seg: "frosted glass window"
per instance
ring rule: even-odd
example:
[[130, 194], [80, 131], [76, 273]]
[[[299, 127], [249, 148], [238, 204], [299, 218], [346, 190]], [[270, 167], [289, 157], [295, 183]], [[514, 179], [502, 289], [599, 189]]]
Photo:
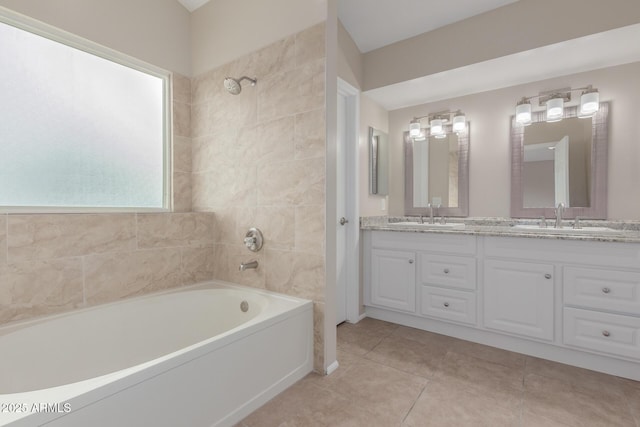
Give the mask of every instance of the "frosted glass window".
[[165, 92], [168, 85], [168, 76], [156, 75], [87, 52], [33, 33], [0, 22], [0, 208], [22, 207], [103, 208], [113, 209], [166, 208], [166, 112]]

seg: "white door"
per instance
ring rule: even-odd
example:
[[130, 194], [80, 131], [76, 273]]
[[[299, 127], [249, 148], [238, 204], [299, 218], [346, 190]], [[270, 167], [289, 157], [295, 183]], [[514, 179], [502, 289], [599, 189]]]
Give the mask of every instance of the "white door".
[[358, 160], [359, 138], [358, 132], [359, 126], [359, 91], [355, 88], [342, 80], [338, 78], [336, 154], [336, 217], [326, 219], [335, 221], [336, 227], [336, 266], [337, 270], [336, 309], [336, 325], [346, 320], [354, 324], [360, 320], [359, 257], [358, 184], [359, 165]]
[[345, 95], [338, 93], [337, 118], [337, 192], [336, 196], [337, 202], [337, 219], [338, 223], [336, 240], [337, 276], [337, 285], [336, 324], [342, 323], [347, 320], [346, 303], [346, 298], [348, 274], [348, 265], [346, 261], [347, 233], [348, 227], [353, 226], [349, 221], [346, 205], [346, 162], [347, 127], [346, 123], [347, 111], [347, 101]]

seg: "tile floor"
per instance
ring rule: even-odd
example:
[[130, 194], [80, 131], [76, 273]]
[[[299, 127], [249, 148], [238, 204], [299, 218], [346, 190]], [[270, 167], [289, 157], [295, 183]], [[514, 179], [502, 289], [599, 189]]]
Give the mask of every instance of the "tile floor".
[[345, 426], [360, 427], [485, 426], [489, 427], [510, 426], [537, 427], [550, 426], [619, 426], [640, 427], [640, 382], [633, 381], [543, 360], [373, 319], [365, 319], [357, 324], [343, 324], [338, 327], [338, 359], [340, 366], [331, 376], [309, 375], [244, 419], [236, 427], [286, 427]]

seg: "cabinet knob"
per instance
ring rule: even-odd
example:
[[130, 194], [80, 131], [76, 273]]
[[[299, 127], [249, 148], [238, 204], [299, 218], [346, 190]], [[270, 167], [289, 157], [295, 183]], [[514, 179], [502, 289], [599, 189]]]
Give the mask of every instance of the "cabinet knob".
[[602, 333], [603, 336], [608, 337], [610, 336], [610, 332], [606, 330], [605, 329]]
[[450, 270], [447, 268], [445, 268], [444, 271], [445, 274], [449, 274]]
[[602, 292], [606, 294], [610, 293], [611, 292], [610, 288], [606, 287], [604, 287], [603, 289], [602, 287]]
[[551, 279], [552, 277], [552, 275], [548, 273], [544, 275], [545, 279]]
[[409, 261], [409, 264], [413, 264], [414, 262], [414, 260], [413, 259], [409, 259], [408, 263]]
[[444, 307], [449, 307], [449, 303], [447, 302], [445, 302], [444, 305]]

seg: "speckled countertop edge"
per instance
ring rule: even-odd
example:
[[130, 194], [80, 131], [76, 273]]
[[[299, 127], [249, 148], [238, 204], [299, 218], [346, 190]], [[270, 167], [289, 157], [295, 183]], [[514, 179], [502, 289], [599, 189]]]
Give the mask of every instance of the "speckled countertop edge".
[[[558, 232], [530, 231], [512, 228], [517, 224], [538, 224], [538, 221], [529, 219], [495, 218], [447, 218], [447, 223], [465, 223], [465, 229], [436, 229], [394, 225], [394, 223], [406, 221], [416, 221], [417, 217], [394, 217], [378, 216], [376, 217], [360, 217], [360, 228], [364, 230], [397, 231], [420, 233], [430, 233], [485, 236], [517, 237], [543, 239], [591, 241], [606, 242], [640, 243], [640, 221], [629, 221], [585, 220], [581, 221], [582, 227], [605, 227], [620, 230], [619, 234], [598, 233], [582, 234], [559, 234]], [[568, 220], [563, 222], [564, 227], [571, 229], [574, 220]], [[553, 222], [549, 221], [550, 227]]]

